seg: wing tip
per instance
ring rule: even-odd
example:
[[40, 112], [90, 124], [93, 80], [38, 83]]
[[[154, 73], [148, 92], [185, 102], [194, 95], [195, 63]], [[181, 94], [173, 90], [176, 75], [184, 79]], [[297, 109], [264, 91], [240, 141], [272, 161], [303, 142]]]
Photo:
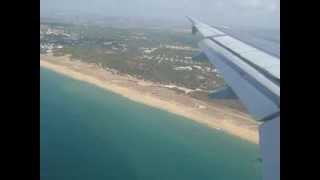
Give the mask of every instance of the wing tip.
[[193, 24], [195, 24], [195, 22], [194, 18], [190, 17], [191, 16], [186, 16], [187, 19]]

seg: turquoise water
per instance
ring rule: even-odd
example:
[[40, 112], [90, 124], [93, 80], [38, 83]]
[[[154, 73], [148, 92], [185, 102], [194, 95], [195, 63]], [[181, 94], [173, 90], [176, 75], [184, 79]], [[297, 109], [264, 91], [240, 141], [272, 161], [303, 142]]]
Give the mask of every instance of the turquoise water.
[[45, 69], [41, 69], [40, 132], [40, 174], [42, 180], [103, 180], [107, 179], [116, 180], [203, 180], [211, 179], [216, 180], [259, 180], [261, 176], [261, 164], [257, 160], [259, 156], [258, 146], [209, 128], [185, 118], [180, 117], [173, 114], [130, 101], [122, 97], [83, 82], [73, 80]]

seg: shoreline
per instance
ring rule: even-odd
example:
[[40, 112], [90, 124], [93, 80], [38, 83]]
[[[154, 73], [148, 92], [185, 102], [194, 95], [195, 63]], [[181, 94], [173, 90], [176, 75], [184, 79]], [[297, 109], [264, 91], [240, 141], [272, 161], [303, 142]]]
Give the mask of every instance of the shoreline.
[[227, 133], [255, 144], [258, 144], [259, 140], [258, 133], [258, 123], [254, 121], [247, 115], [243, 113], [235, 113], [233, 109], [213, 105], [190, 97], [184, 94], [178, 94], [172, 90], [159, 85], [159, 84], [133, 78], [135, 77], [119, 75], [107, 71], [98, 66], [98, 65], [85, 63], [78, 60], [72, 60], [67, 56], [61, 56], [57, 57], [50, 55], [40, 55], [40, 66], [46, 68], [74, 79], [86, 82], [125, 97], [133, 101], [170, 112], [187, 118], [199, 123], [205, 124], [209, 127], [217, 130], [221, 130]]

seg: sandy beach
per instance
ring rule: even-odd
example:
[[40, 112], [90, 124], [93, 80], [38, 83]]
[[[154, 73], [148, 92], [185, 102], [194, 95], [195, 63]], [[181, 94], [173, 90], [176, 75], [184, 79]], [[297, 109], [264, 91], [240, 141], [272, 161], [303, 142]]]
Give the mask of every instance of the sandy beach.
[[128, 75], [120, 75], [111, 70], [104, 69], [98, 65], [85, 63], [78, 60], [70, 59], [69, 56], [61, 56], [57, 57], [50, 55], [40, 55], [40, 66], [49, 69], [77, 80], [84, 81], [120, 95], [134, 101], [170, 112], [175, 114], [180, 115], [200, 123], [205, 124], [209, 127], [224, 131], [230, 134], [254, 143], [259, 143], [258, 130], [258, 123], [251, 119], [249, 115], [240, 111], [218, 104], [203, 101], [193, 98], [186, 94], [179, 93], [161, 84], [138, 79]]

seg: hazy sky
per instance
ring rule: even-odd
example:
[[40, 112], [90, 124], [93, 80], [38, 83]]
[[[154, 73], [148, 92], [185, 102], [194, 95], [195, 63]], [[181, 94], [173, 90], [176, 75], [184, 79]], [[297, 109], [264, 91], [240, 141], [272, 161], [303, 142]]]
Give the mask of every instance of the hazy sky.
[[41, 0], [41, 13], [45, 13], [51, 11], [66, 11], [71, 12], [98, 13], [107, 16], [122, 16], [147, 17], [169, 19], [185, 20], [185, 16], [188, 15], [193, 16], [205, 22], [213, 24], [215, 23], [229, 25], [235, 25], [256, 26], [274, 28], [280, 28], [280, 0]]

